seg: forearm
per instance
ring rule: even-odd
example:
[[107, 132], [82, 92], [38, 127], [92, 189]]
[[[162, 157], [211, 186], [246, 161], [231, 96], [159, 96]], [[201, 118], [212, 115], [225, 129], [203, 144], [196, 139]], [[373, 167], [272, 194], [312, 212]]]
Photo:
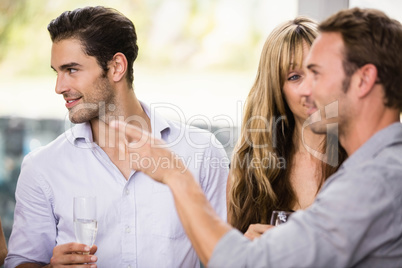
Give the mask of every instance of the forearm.
[[176, 176], [170, 179], [167, 183], [173, 194], [175, 201], [177, 212], [180, 218], [184, 228], [197, 253], [201, 260], [206, 266], [217, 243], [231, 228], [231, 227], [219, 218], [206, 198], [200, 187], [189, 173], [185, 173]]

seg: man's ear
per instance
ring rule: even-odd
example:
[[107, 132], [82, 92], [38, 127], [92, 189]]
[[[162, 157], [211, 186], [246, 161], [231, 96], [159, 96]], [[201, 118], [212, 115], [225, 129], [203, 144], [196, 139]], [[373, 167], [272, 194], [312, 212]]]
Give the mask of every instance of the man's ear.
[[367, 64], [363, 66], [362, 66], [359, 71], [359, 79], [360, 79], [358, 95], [359, 98], [363, 98], [370, 93], [371, 90], [374, 86], [378, 78], [376, 65], [371, 64]]
[[112, 60], [111, 63], [111, 68], [110, 66], [112, 78], [114, 82], [118, 82], [122, 80], [127, 72], [128, 63], [126, 58], [124, 54], [119, 52], [114, 55]]

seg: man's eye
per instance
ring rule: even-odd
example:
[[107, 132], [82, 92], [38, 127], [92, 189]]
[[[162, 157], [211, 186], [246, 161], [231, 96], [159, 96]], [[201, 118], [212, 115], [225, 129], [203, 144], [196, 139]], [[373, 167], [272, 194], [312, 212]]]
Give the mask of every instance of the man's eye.
[[300, 79], [300, 75], [295, 74], [295, 75], [290, 76], [288, 79], [288, 81], [294, 81]]
[[77, 69], [71, 68], [68, 69], [69, 73], [73, 73], [77, 72]]
[[309, 74], [311, 74], [314, 79], [318, 76], [319, 73], [315, 70], [311, 69], [308, 71], [310, 71]]

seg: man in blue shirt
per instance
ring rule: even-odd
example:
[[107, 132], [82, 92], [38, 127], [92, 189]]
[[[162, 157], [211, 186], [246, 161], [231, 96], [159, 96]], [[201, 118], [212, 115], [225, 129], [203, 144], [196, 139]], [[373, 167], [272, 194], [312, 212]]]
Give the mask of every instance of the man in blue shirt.
[[[188, 235], [202, 262], [210, 267], [402, 267], [402, 125], [399, 120], [402, 107], [402, 26], [398, 21], [390, 19], [381, 11], [355, 8], [338, 12], [320, 24], [321, 34], [314, 42], [306, 60], [307, 76], [303, 83], [304, 92], [310, 104], [310, 120], [305, 123], [318, 133], [339, 133], [339, 139], [349, 156], [337, 172], [326, 181], [313, 204], [307, 210], [294, 213], [287, 223], [268, 230], [260, 237], [252, 241], [244, 237], [241, 233], [219, 219], [198, 186], [193, 182], [191, 174], [179, 168], [160, 168], [151, 174], [148, 166], [135, 166], [169, 187], [173, 193], [178, 213]], [[143, 146], [142, 148], [129, 150], [147, 157], [161, 157], [170, 152], [158, 146]], [[119, 122], [111, 123], [134, 141], [144, 134], [142, 130]], [[153, 140], [154, 144], [163, 144], [163, 141]], [[325, 114], [325, 118], [321, 120], [321, 114]]]

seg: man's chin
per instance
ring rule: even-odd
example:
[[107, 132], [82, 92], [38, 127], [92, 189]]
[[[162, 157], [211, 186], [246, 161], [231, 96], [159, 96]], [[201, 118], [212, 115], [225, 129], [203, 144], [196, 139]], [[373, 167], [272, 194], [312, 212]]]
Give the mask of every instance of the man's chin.
[[76, 124], [80, 124], [86, 122], [90, 120], [88, 117], [88, 116], [83, 115], [76, 113], [74, 113], [70, 112], [69, 115], [69, 119], [72, 123]]
[[72, 123], [77, 124], [87, 122], [97, 117], [99, 117], [99, 107], [97, 104], [89, 103], [82, 103], [84, 104], [79, 104], [69, 109], [69, 119]]
[[335, 121], [337, 120], [324, 120], [326, 121], [321, 121], [310, 124], [309, 126], [312, 131], [313, 132], [317, 134], [336, 135], [338, 135], [338, 123]]
[[309, 127], [314, 133], [319, 134], [327, 134], [327, 125], [322, 123], [323, 122], [316, 122], [311, 124], [310, 123]]
[[69, 119], [71, 123], [76, 124], [80, 124], [85, 122], [87, 121], [78, 120], [73, 117], [70, 117]]

